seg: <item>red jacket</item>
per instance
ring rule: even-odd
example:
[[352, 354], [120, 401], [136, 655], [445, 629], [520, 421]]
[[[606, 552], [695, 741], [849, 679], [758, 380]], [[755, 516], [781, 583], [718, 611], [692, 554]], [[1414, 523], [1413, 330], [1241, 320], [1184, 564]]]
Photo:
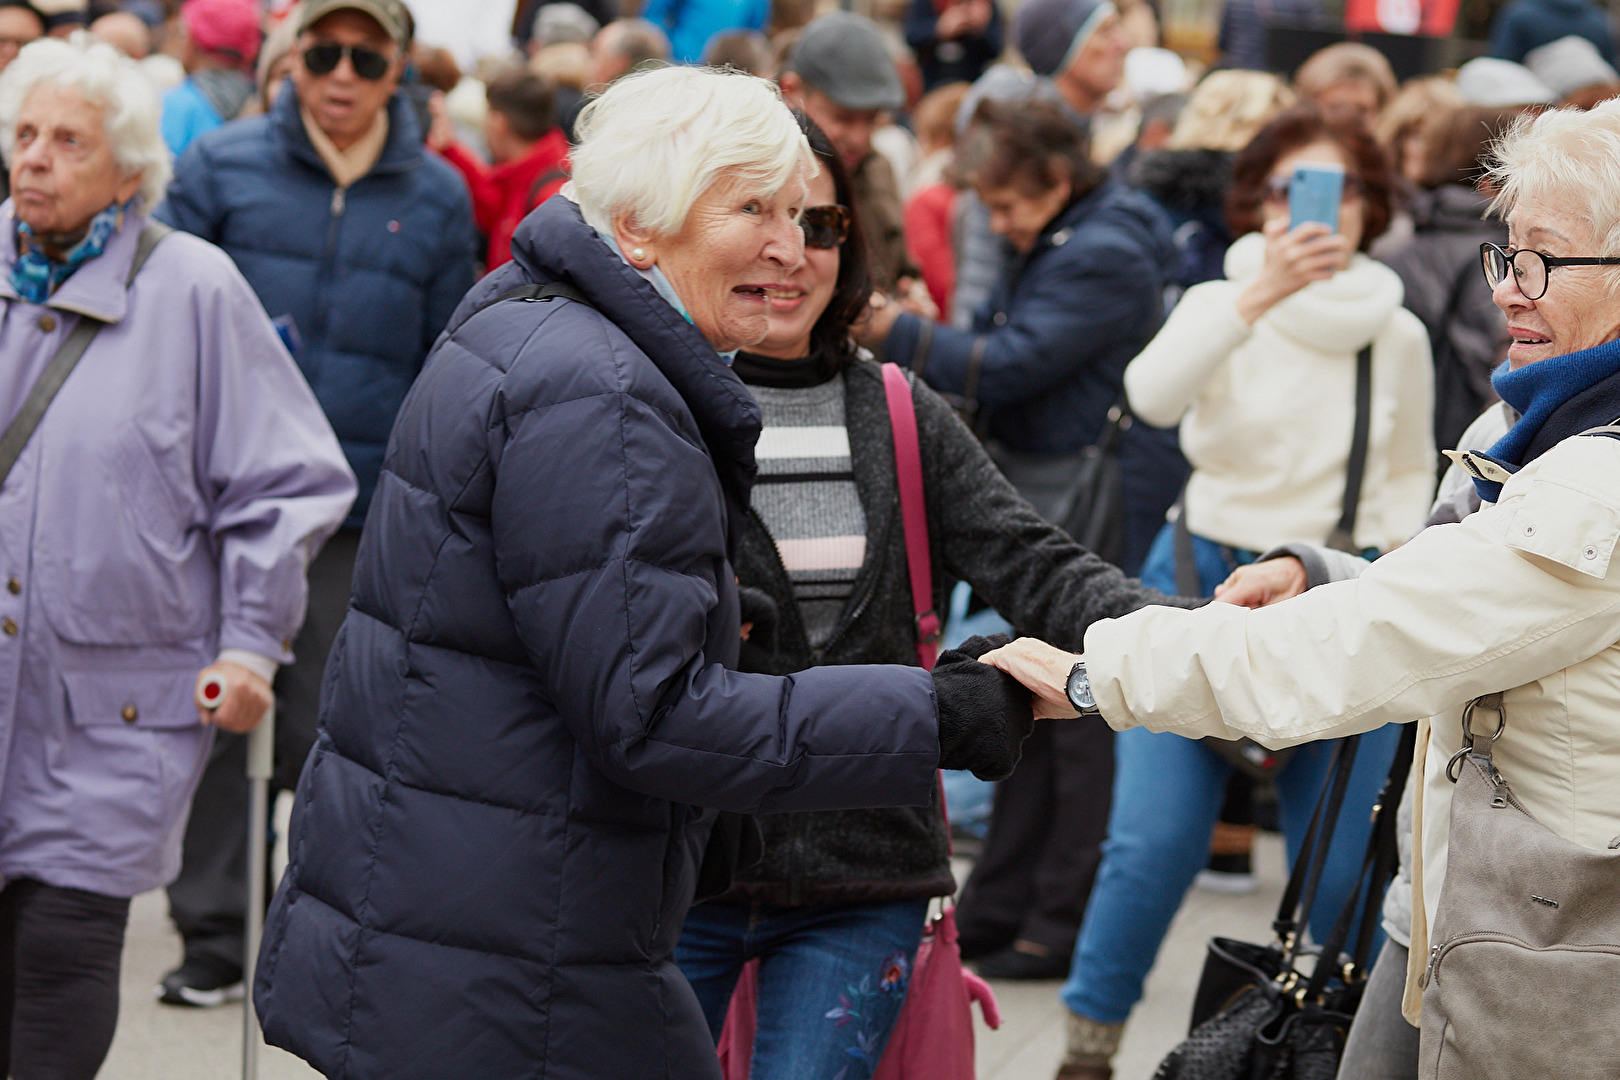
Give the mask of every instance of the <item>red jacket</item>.
[[492, 270], [509, 261], [511, 238], [517, 225], [527, 213], [561, 188], [568, 178], [569, 145], [560, 127], [554, 127], [521, 157], [492, 167], [459, 143], [452, 143], [441, 151], [442, 156], [462, 174], [470, 191], [476, 225], [489, 239], [487, 269]]
[[908, 256], [921, 272], [924, 283], [938, 308], [942, 320], [949, 320], [955, 285], [955, 257], [953, 242], [956, 190], [946, 183], [940, 182], [918, 189], [904, 206], [904, 225]]

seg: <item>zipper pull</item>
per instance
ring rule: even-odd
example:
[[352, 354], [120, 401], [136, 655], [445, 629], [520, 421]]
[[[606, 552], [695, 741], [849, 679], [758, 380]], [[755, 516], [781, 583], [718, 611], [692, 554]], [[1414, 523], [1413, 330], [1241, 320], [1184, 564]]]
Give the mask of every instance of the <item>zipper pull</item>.
[[331, 204], [331, 216], [338, 217], [344, 214], [346, 206], [346, 188], [340, 186], [334, 188]]
[[1433, 945], [1430, 950], [1429, 960], [1425, 970], [1419, 981], [1420, 988], [1426, 988], [1434, 976], [1443, 945]]
[[1509, 791], [1505, 781], [1493, 764], [1491, 772], [1491, 778], [1493, 785], [1493, 797], [1491, 803], [1493, 809], [1507, 808]]

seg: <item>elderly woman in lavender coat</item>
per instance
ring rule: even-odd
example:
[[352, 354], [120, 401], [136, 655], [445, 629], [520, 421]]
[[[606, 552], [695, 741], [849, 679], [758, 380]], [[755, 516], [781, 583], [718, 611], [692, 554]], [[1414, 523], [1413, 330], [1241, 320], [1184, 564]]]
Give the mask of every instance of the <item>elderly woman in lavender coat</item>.
[[[0, 483], [0, 1075], [93, 1078], [105, 1055], [116, 1023], [119, 959], [130, 897], [174, 877], [188, 804], [209, 749], [213, 726], [246, 732], [262, 718], [271, 701], [269, 683], [303, 617], [306, 563], [348, 511], [356, 486], [327, 422], [250, 288], [220, 250], [187, 234], [166, 235], [132, 277], [147, 214], [170, 174], [156, 96], [137, 69], [108, 46], [45, 40], [27, 46], [0, 79], [0, 141], [9, 162], [13, 200], [0, 207], [9, 235], [0, 241], [0, 425], [10, 425], [74, 326], [93, 319], [101, 326]], [[225, 676], [227, 690], [211, 714], [195, 704], [196, 687], [211, 673]]]

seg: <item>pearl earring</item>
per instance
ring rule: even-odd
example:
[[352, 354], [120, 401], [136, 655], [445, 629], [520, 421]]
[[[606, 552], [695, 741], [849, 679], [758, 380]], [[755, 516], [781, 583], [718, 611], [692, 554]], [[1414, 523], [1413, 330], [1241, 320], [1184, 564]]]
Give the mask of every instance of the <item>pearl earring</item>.
[[645, 260], [645, 252], [643, 248], [638, 247], [632, 250], [632, 257], [634, 260], [641, 261]]

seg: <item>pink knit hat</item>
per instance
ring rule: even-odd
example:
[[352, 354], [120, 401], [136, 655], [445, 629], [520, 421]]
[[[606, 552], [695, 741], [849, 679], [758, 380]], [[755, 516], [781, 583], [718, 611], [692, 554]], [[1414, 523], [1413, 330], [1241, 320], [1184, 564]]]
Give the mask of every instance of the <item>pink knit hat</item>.
[[261, 10], [256, 0], [186, 0], [180, 12], [194, 42], [205, 51], [237, 59], [244, 65], [251, 65], [257, 55], [261, 41]]

